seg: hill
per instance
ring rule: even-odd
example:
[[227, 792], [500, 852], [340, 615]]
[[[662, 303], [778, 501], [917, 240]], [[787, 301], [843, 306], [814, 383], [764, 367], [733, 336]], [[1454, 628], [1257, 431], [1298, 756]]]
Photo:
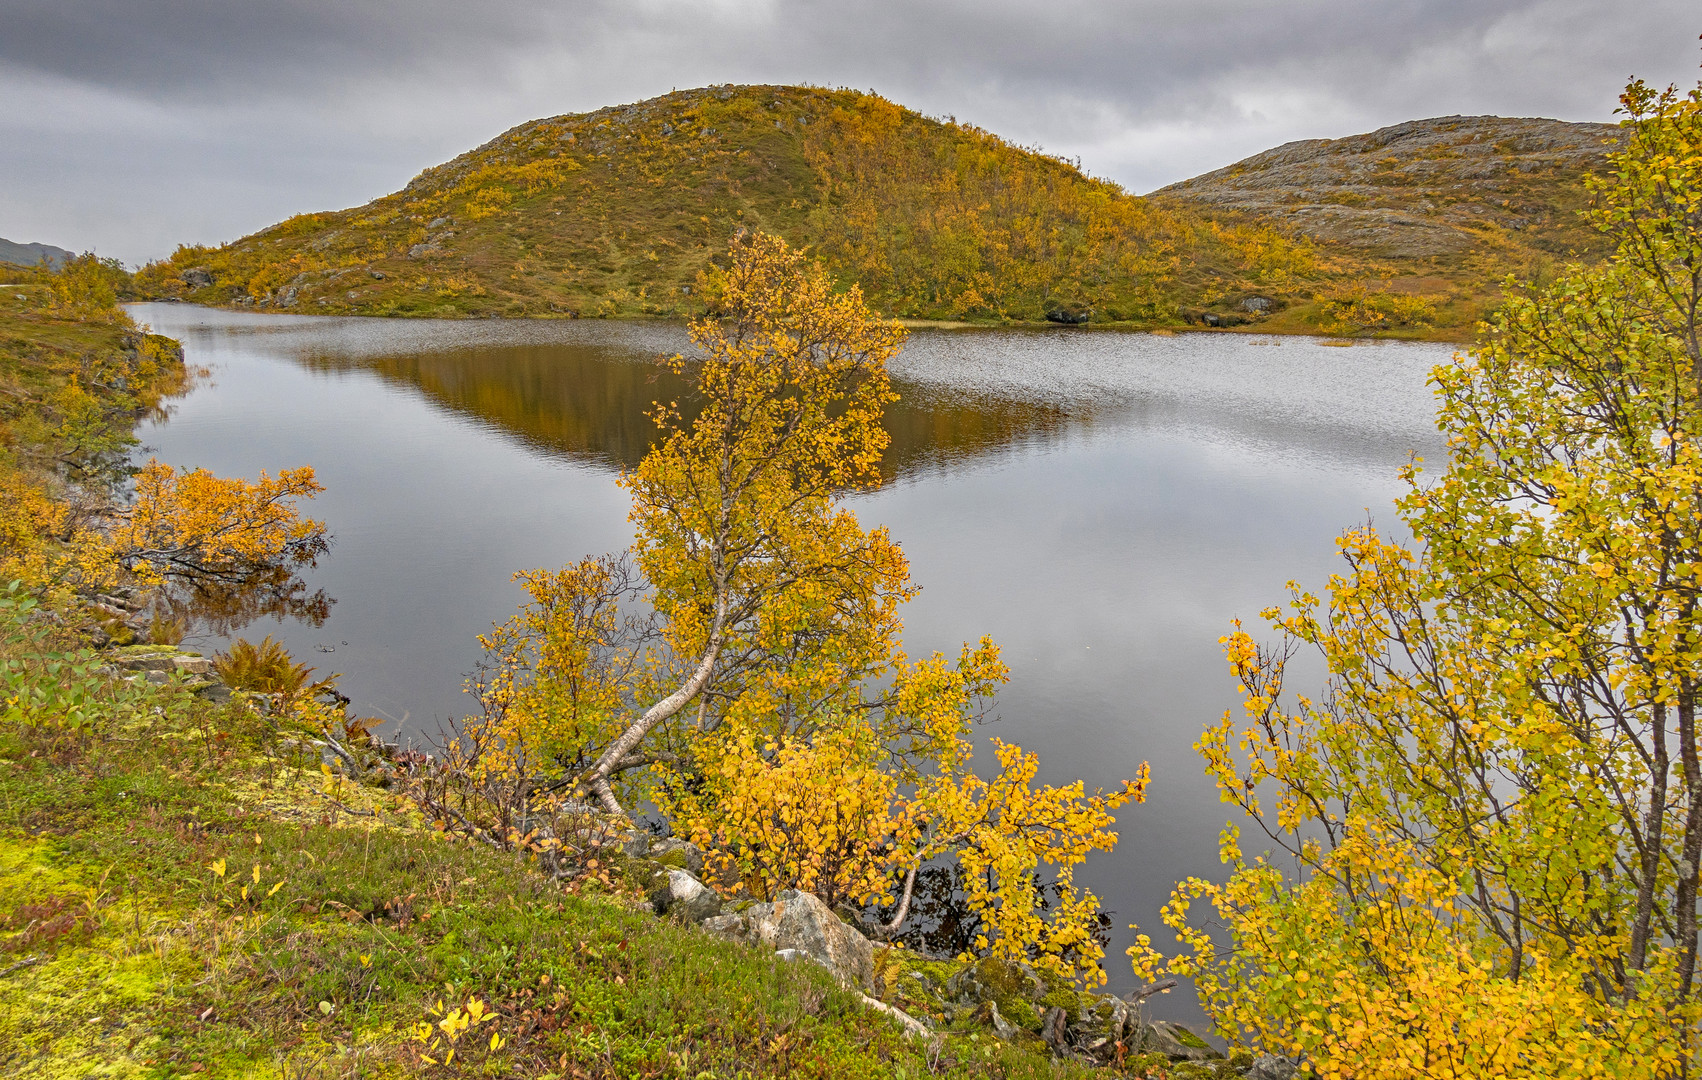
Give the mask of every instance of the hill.
[[737, 228], [761, 228], [810, 247], [891, 315], [939, 318], [1041, 318], [1048, 310], [1092, 311], [1097, 319], [1165, 319], [1178, 309], [1310, 267], [1307, 253], [1260, 226], [1213, 227], [1196, 216], [1159, 208], [1058, 159], [1016, 147], [972, 126], [930, 119], [869, 94], [795, 87], [751, 86], [681, 91], [634, 105], [533, 121], [416, 178], [402, 190], [351, 210], [298, 216], [218, 249], [186, 248], [138, 275], [150, 295], [308, 311], [449, 315], [673, 315], [694, 312], [693, 284]]
[[17, 243], [0, 237], [0, 263], [8, 263], [24, 266], [46, 265], [50, 267], [58, 267], [73, 257], [73, 253], [56, 246], [38, 243]]
[[1571, 211], [1583, 204], [1582, 173], [1599, 162], [1606, 126], [1489, 118], [1426, 120], [1348, 139], [1292, 144], [1141, 199], [1043, 152], [1017, 147], [970, 125], [928, 118], [870, 94], [801, 87], [725, 86], [677, 92], [632, 105], [532, 121], [417, 177], [401, 190], [354, 209], [301, 215], [219, 248], [187, 247], [136, 275], [144, 295], [307, 312], [458, 316], [681, 316], [696, 313], [695, 282], [737, 228], [760, 228], [809, 248], [889, 315], [929, 319], [1094, 321], [1142, 325], [1259, 323], [1273, 329], [1431, 334], [1470, 325], [1495, 298], [1499, 279], [1593, 242]]
[[1583, 176], [1606, 168], [1605, 154], [1617, 146], [1621, 132], [1615, 125], [1487, 116], [1448, 116], [1398, 124], [1351, 137], [1292, 142], [1153, 193], [1156, 200], [1188, 208], [1218, 222], [1283, 222], [1318, 244], [1366, 258], [1368, 271], [1404, 283], [1407, 291], [1435, 293], [1441, 284], [1482, 292], [1508, 273], [1540, 278], [1559, 259], [1604, 256], [1608, 247], [1580, 216], [1588, 201]]

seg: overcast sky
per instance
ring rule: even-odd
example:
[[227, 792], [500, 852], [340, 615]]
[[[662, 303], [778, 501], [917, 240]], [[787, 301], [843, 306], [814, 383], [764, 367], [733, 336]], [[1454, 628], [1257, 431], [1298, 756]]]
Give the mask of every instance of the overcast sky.
[[642, 99], [674, 89], [726, 82], [809, 83], [870, 89], [925, 113], [973, 122], [1016, 142], [1081, 159], [1084, 169], [1141, 193], [1293, 139], [1348, 135], [1402, 120], [1464, 112], [1608, 121], [1626, 78], [1697, 84], [1702, 7], [1690, 0], [798, 0], [0, 0], [0, 236], [141, 261], [166, 255], [180, 242], [222, 243], [297, 212], [352, 206], [400, 187], [415, 174], [528, 119]]

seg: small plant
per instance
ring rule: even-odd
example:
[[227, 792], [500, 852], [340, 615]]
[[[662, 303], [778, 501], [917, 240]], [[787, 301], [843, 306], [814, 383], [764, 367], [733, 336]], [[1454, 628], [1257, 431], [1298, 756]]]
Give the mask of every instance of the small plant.
[[188, 632], [188, 621], [180, 616], [172, 616], [157, 609], [152, 613], [146, 633], [147, 641], [151, 645], [176, 646], [181, 644]]
[[213, 668], [223, 682], [233, 689], [280, 695], [293, 699], [305, 693], [310, 696], [332, 687], [336, 675], [310, 684], [309, 677], [315, 669], [294, 661], [286, 649], [268, 635], [257, 645], [241, 638], [235, 639], [227, 652], [217, 654], [212, 661]]
[[[425, 1065], [448, 1065], [454, 1061], [459, 1051], [461, 1038], [471, 1031], [476, 1032], [479, 1026], [496, 1020], [497, 1016], [483, 1001], [475, 997], [469, 999], [465, 1006], [452, 1008], [446, 1014], [441, 1000], [427, 1010], [431, 1016], [440, 1018], [435, 1022], [425, 1021], [414, 1026], [413, 1039], [420, 1044], [419, 1059]], [[506, 1041], [499, 1032], [492, 1030], [488, 1040], [478, 1039], [473, 1041], [484, 1045], [486, 1054], [493, 1053], [501, 1048]]]

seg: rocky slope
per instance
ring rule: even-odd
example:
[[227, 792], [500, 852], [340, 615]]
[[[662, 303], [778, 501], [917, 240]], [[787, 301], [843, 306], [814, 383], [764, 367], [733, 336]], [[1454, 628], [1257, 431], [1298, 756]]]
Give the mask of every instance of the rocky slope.
[[1586, 202], [1582, 176], [1605, 168], [1605, 154], [1616, 145], [1620, 130], [1613, 125], [1488, 116], [1449, 116], [1408, 122], [1345, 138], [1295, 141], [1154, 193], [1216, 216], [1247, 215], [1288, 224], [1317, 241], [1401, 262], [1466, 255], [1496, 245], [1522, 247], [1556, 256], [1594, 253], [1599, 243], [1577, 215]]

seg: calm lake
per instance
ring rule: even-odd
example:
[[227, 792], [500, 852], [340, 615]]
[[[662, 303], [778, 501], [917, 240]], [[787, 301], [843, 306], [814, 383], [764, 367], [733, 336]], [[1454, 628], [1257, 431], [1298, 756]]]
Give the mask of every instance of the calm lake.
[[[1160, 336], [1063, 329], [1040, 331], [918, 331], [893, 367], [904, 400], [892, 411], [887, 485], [853, 500], [861, 521], [889, 525], [923, 590], [906, 612], [906, 648], [914, 655], [991, 635], [1012, 671], [990, 734], [1040, 753], [1043, 780], [1110, 787], [1150, 760], [1150, 801], [1122, 810], [1117, 852], [1091, 860], [1078, 876], [1115, 915], [1108, 965], [1114, 991], [1135, 985], [1123, 954], [1136, 921], [1170, 947], [1157, 913], [1179, 877], [1221, 875], [1215, 845], [1226, 816], [1191, 747], [1201, 729], [1238, 701], [1216, 640], [1237, 616], [1256, 626], [1259, 609], [1283, 601], [1289, 579], [1319, 590], [1335, 567], [1334, 536], [1367, 517], [1393, 527], [1398, 471], [1413, 452], [1441, 462], [1426, 373], [1452, 356], [1453, 346], [1383, 342], [1335, 348], [1312, 340], [1224, 334]], [[685, 387], [651, 361], [688, 347], [681, 325], [550, 321], [447, 322], [251, 315], [166, 304], [132, 306], [134, 316], [184, 343], [189, 361], [211, 374], [140, 437], [161, 461], [237, 476], [311, 463], [327, 491], [308, 508], [331, 528], [335, 546], [308, 578], [336, 601], [321, 627], [265, 621], [242, 632], [254, 640], [269, 631], [323, 673], [336, 671], [359, 712], [389, 718], [387, 733], [428, 737], [469, 708], [460, 683], [480, 655], [474, 636], [511, 613], [522, 597], [509, 575], [623, 547], [631, 538], [617, 472], [642, 457], [653, 428], [643, 414], [655, 398], [683, 397]], [[1183, 994], [1155, 1001], [1155, 1012], [1184, 1020], [1198, 1011]]]

